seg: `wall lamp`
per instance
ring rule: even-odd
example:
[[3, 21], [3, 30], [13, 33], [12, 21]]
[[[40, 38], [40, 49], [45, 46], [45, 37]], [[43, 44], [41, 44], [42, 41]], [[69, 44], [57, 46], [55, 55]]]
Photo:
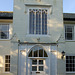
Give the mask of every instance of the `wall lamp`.
[[61, 58], [63, 59], [65, 55], [65, 52], [63, 51], [61, 52], [62, 54]]

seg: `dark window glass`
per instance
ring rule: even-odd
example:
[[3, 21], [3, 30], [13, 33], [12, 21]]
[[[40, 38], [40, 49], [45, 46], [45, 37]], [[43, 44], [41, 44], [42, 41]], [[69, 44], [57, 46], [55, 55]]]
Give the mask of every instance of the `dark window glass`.
[[30, 9], [29, 12], [29, 34], [47, 34], [47, 10], [43, 9], [45, 10], [39, 9]]
[[37, 60], [32, 60], [32, 64], [37, 64]]
[[39, 64], [43, 64], [43, 60], [39, 60]]
[[43, 57], [43, 49], [40, 49], [39, 52], [39, 57]]
[[43, 71], [43, 66], [39, 66], [39, 71]]
[[37, 71], [37, 66], [32, 66], [32, 71]]
[[65, 26], [65, 39], [68, 40], [73, 40], [74, 38], [74, 26]]

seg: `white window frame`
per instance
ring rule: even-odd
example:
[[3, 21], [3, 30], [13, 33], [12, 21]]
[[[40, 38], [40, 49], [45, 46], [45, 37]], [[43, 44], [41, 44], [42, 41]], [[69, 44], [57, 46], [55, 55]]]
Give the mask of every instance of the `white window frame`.
[[29, 34], [29, 9], [38, 9], [40, 8], [39, 7], [34, 8], [36, 7], [29, 7], [28, 10], [28, 25], [27, 36], [45, 36], [43, 37], [50, 35], [49, 33], [48, 20], [49, 18], [50, 20], [49, 14], [50, 16], [50, 7], [43, 7], [45, 8], [41, 7], [40, 6], [41, 11], [42, 10], [46, 9], [48, 14], [47, 15], [47, 34], [46, 35], [40, 34], [41, 35], [37, 34]]
[[[65, 24], [65, 26], [70, 26], [74, 27], [72, 29], [73, 33], [72, 31], [72, 39], [69, 40], [68, 38], [67, 40], [65, 35], [65, 40], [68, 41], [74, 41], [75, 39], [74, 40], [75, 35], [74, 34], [75, 26], [70, 24]], [[68, 33], [70, 32], [66, 32], [65, 30], [65, 34]], [[66, 31], [66, 27], [65, 28]]]
[[[43, 72], [44, 70], [44, 61], [46, 60], [42, 59], [38, 58], [40, 59], [31, 59], [33, 60], [37, 60], [37, 64], [35, 65], [36, 64], [33, 65], [32, 63], [32, 66], [37, 66], [37, 71], [31, 71], [34, 72]], [[43, 66], [43, 71], [39, 71], [39, 66]], [[43, 60], [43, 64], [39, 64], [39, 60]]]
[[[11, 63], [6, 63], [5, 60], [6, 60], [6, 56], [11, 56], [9, 55], [5, 55], [4, 59], [5, 57], [4, 62], [4, 72], [6, 73], [10, 73], [10, 71], [5, 71], [5, 67], [6, 69], [5, 64], [9, 64]], [[8, 60], [10, 60], [9, 58]], [[10, 68], [10, 67], [9, 66], [9, 68]]]
[[[42, 24], [43, 22], [42, 22], [42, 10], [45, 12], [45, 14], [47, 14], [46, 18], [48, 17], [48, 13], [47, 12], [48, 10], [47, 9], [29, 9], [29, 15], [31, 11], [33, 11], [35, 15], [35, 17], [34, 17], [34, 31], [32, 31], [32, 33], [29, 32], [29, 34], [34, 34], [35, 35], [36, 34], [37, 35], [38, 34], [38, 35], [47, 35], [47, 32], [45, 31], [44, 33], [42, 29]], [[35, 22], [38, 21], [36, 20], [36, 13], [39, 11], [40, 11], [39, 13], [40, 13], [40, 18], [41, 19], [39, 23], [40, 23], [40, 27], [41, 29], [40, 30], [38, 30], [36, 28], [37, 25], [39, 26], [39, 24]], [[31, 28], [29, 28], [29, 31], [30, 31]], [[30, 16], [29, 16], [29, 19], [30, 19]], [[44, 21], [45, 21], [45, 18], [44, 18]], [[29, 20], [29, 23], [30, 23], [30, 20]], [[44, 30], [47, 30], [44, 28]], [[46, 21], [48, 20], [46, 19]], [[30, 24], [29, 25], [30, 26]], [[41, 31], [39, 32], [39, 31]], [[35, 10], [35, 11], [34, 10]], [[39, 17], [39, 16], [38, 17]], [[38, 18], [39, 19], [39, 18]], [[31, 22], [32, 23], [32, 22]], [[47, 26], [47, 25], [46, 25]]]
[[[68, 64], [67, 62], [67, 55], [69, 57], [70, 59], [70, 56], [73, 57], [74, 56], [75, 58], [75, 55], [70, 55], [68, 55], [67, 54], [66, 59], [66, 65], [69, 64], [73, 64], [72, 65], [75, 63], [70, 63], [70, 60]], [[66, 73], [75, 73], [75, 71], [71, 70], [73, 71], [67, 71], [66, 69]], [[75, 68], [75, 67], [71, 67], [74, 68]], [[66, 67], [67, 70], [67, 66]], [[71, 58], [71, 60], [72, 60], [72, 59]], [[74, 60], [75, 60], [75, 59], [74, 58]], [[69, 68], [70, 68], [70, 67], [69, 66]]]
[[9, 33], [9, 38], [5, 39], [0, 39], [1, 40], [10, 40], [10, 26], [11, 28], [10, 23], [0, 23], [0, 25], [9, 25], [9, 31], [8, 29]]

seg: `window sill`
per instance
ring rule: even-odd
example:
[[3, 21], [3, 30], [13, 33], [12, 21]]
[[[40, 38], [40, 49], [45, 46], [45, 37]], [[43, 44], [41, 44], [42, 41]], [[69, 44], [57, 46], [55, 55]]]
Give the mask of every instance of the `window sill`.
[[47, 59], [49, 57], [29, 57], [27, 58], [34, 59]]
[[68, 73], [75, 73], [75, 72], [65, 72]]
[[10, 41], [10, 39], [0, 39], [0, 41]]
[[9, 72], [3, 72], [6, 73], [11, 73]]
[[75, 42], [75, 40], [64, 40], [67, 42]]
[[38, 35], [34, 34], [29, 34], [25, 36], [28, 37], [50, 37], [50, 35], [46, 34], [48, 35], [40, 35], [36, 34]]

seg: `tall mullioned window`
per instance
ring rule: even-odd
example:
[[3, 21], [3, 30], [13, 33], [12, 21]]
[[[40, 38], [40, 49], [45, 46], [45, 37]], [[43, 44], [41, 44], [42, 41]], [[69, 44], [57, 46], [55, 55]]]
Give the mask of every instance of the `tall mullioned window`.
[[66, 72], [75, 72], [75, 56], [66, 56]]
[[65, 28], [65, 39], [68, 40], [74, 40], [74, 26], [70, 25], [66, 25]]
[[47, 9], [29, 9], [29, 34], [37, 34], [42, 35], [40, 34], [46, 35], [47, 33]]
[[0, 39], [9, 39], [9, 24], [0, 24]]
[[5, 58], [5, 72], [10, 72], [10, 55], [6, 55]]

